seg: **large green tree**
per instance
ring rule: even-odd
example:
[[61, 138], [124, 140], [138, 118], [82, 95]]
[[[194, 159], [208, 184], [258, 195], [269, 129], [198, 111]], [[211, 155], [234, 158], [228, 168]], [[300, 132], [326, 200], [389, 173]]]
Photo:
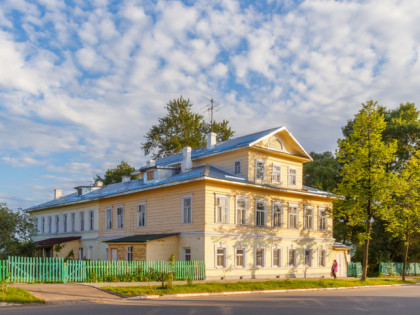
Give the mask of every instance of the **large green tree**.
[[119, 165], [114, 168], [108, 169], [105, 173], [103, 177], [96, 175], [96, 176], [95, 180], [102, 180], [104, 183], [104, 185], [107, 185], [120, 182], [122, 181], [122, 176], [130, 176], [132, 180], [136, 177], [131, 175], [131, 173], [135, 171], [135, 168], [131, 166], [126, 162], [125, 161], [121, 161]]
[[364, 243], [362, 280], [366, 280], [368, 265], [369, 244], [371, 237], [372, 224], [380, 214], [384, 204], [389, 198], [390, 181], [386, 168], [387, 164], [394, 160], [397, 147], [396, 143], [385, 143], [382, 139], [382, 133], [386, 126], [383, 114], [380, 113], [377, 102], [368, 101], [356, 115], [352, 131], [347, 138], [338, 140], [339, 149], [337, 153], [338, 160], [342, 165], [340, 172], [342, 180], [337, 189], [337, 194], [342, 197], [335, 202], [336, 217], [346, 216], [351, 226], [364, 226], [364, 232], [359, 235], [359, 240]]
[[389, 204], [388, 210], [384, 212], [383, 216], [386, 221], [386, 227], [388, 231], [392, 233], [394, 237], [398, 238], [404, 242], [405, 250], [403, 262], [402, 280], [405, 280], [406, 272], [406, 267], [410, 243], [414, 237], [420, 235], [420, 149], [409, 160], [399, 174], [395, 174], [393, 180], [393, 197]]
[[198, 148], [206, 145], [206, 134], [212, 130], [216, 133], [218, 142], [228, 140], [233, 136], [234, 132], [229, 126], [229, 122], [225, 120], [219, 123], [214, 121], [212, 126], [205, 122], [202, 115], [192, 112], [192, 104], [188, 99], [181, 98], [170, 100], [166, 106], [167, 114], [163, 117], [158, 119], [158, 124], [151, 127], [146, 136], [146, 142], [142, 143], [142, 148], [146, 156], [151, 154], [153, 159], [162, 158], [180, 152], [184, 146], [189, 146], [193, 148]]
[[339, 171], [340, 164], [334, 156], [331, 151], [327, 151], [323, 153], [319, 153], [311, 152], [310, 154], [314, 161], [304, 164], [304, 174], [303, 181], [305, 185], [326, 191], [332, 192], [336, 189], [337, 185], [340, 180]]
[[7, 207], [6, 203], [0, 203], [0, 259], [5, 259], [9, 256], [16, 256], [20, 255], [31, 256], [35, 248], [35, 245], [32, 241], [32, 236], [34, 233], [34, 227], [30, 215], [21, 210], [13, 211]]

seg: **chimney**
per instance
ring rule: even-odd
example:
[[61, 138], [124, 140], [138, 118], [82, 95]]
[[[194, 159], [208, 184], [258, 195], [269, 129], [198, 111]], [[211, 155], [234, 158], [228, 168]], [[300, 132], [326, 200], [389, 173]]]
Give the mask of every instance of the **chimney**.
[[211, 132], [207, 134], [207, 148], [208, 150], [213, 149], [216, 144], [216, 140], [217, 142], [216, 138], [217, 134], [213, 132]]
[[148, 159], [147, 164], [148, 167], [155, 166], [155, 160], [149, 160]]
[[182, 150], [183, 160], [182, 158], [181, 167], [181, 172], [184, 172], [189, 170], [192, 168], [191, 151], [191, 147], [184, 147]]
[[103, 181], [98, 179], [98, 180], [95, 181], [95, 187], [103, 187]]
[[54, 189], [54, 200], [59, 199], [62, 197], [62, 189]]
[[127, 182], [131, 180], [131, 177], [127, 175], [123, 175], [122, 178], [122, 182]]

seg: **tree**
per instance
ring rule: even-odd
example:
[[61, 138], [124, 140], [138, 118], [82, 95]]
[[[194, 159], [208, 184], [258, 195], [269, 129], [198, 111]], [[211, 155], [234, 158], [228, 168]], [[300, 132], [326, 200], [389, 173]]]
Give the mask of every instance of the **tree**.
[[136, 178], [130, 174], [135, 171], [135, 168], [131, 166], [126, 162], [125, 161], [121, 161], [119, 165], [112, 169], [108, 169], [105, 173], [103, 178], [97, 174], [95, 180], [102, 180], [105, 186], [106, 185], [107, 185], [120, 182], [122, 181], [122, 176], [130, 176], [131, 180]]
[[10, 210], [5, 203], [0, 203], [0, 259], [5, 259], [9, 256], [22, 255], [31, 256], [35, 248], [35, 245], [32, 241], [32, 236], [34, 233], [34, 227], [30, 215], [21, 210], [15, 211]]
[[166, 106], [167, 114], [163, 117], [158, 119], [159, 123], [151, 127], [146, 136], [146, 142], [141, 144], [145, 154], [146, 155], [152, 154], [152, 158], [156, 159], [168, 156], [180, 152], [184, 146], [189, 146], [195, 148], [206, 146], [206, 134], [212, 130], [217, 134], [217, 141], [224, 141], [230, 139], [235, 132], [228, 126], [229, 122], [224, 119], [221, 123], [213, 122], [212, 126], [205, 122], [202, 115], [192, 112], [192, 105], [188, 99], [181, 98], [170, 100]]
[[305, 185], [326, 191], [333, 192], [337, 185], [340, 180], [339, 171], [340, 164], [330, 151], [327, 151], [323, 153], [319, 153], [311, 152], [310, 154], [314, 161], [304, 164], [304, 174], [303, 181]]
[[388, 211], [384, 212], [384, 217], [387, 222], [386, 227], [388, 231], [392, 233], [393, 236], [398, 238], [404, 242], [405, 248], [402, 275], [402, 280], [405, 281], [407, 260], [410, 243], [416, 235], [420, 235], [420, 149], [411, 158], [399, 175], [394, 176], [393, 184], [394, 198], [390, 201]]
[[369, 242], [371, 238], [371, 229], [375, 219], [380, 216], [384, 203], [389, 199], [389, 177], [385, 166], [394, 159], [397, 147], [395, 142], [388, 144], [382, 141], [382, 133], [386, 126], [384, 116], [380, 114], [377, 102], [368, 101], [355, 117], [353, 131], [347, 138], [338, 140], [338, 160], [342, 165], [340, 172], [343, 181], [338, 185], [337, 194], [342, 197], [336, 201], [336, 216], [347, 216], [351, 226], [364, 226], [364, 232], [359, 235], [360, 241], [364, 243], [362, 280], [366, 280], [368, 265]]

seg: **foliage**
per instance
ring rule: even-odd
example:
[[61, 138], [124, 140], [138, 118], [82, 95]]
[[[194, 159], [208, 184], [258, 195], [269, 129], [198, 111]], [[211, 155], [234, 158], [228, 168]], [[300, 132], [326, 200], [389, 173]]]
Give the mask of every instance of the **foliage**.
[[213, 130], [217, 135], [217, 141], [224, 141], [230, 139], [235, 132], [228, 126], [229, 122], [224, 119], [221, 123], [213, 122], [213, 126], [205, 122], [202, 115], [192, 112], [192, 104], [188, 99], [181, 98], [170, 100], [166, 106], [167, 114], [163, 117], [158, 119], [158, 124], [151, 127], [146, 136], [146, 142], [141, 144], [146, 156], [152, 154], [152, 159], [162, 158], [180, 152], [183, 147], [189, 146], [193, 148], [197, 148], [205, 146], [207, 133]]
[[304, 164], [304, 174], [303, 181], [305, 185], [326, 191], [332, 192], [336, 189], [337, 185], [340, 180], [339, 171], [340, 164], [331, 152], [327, 151], [323, 153], [319, 153], [311, 152], [310, 154], [314, 161]]
[[71, 250], [70, 251], [64, 259], [65, 261], [69, 260], [73, 260], [75, 257], [74, 252], [75, 251]]
[[45, 301], [34, 296], [30, 293], [25, 290], [18, 288], [11, 287], [9, 288], [8, 288], [7, 292], [1, 292], [0, 295], [0, 301], [4, 302], [15, 303], [34, 303], [32, 302], [40, 303], [44, 303]]
[[407, 262], [408, 251], [410, 243], [414, 236], [420, 235], [420, 150], [418, 150], [401, 171], [399, 175], [395, 175], [393, 179], [394, 184], [393, 189], [394, 195], [388, 205], [388, 211], [384, 212], [383, 218], [387, 221], [386, 227], [387, 231], [391, 232], [393, 236], [403, 241], [406, 249], [404, 257], [404, 264], [402, 277], [405, 281], [405, 266]]
[[[157, 294], [161, 295], [183, 293], [211, 293], [231, 291], [246, 291], [269, 290], [296, 289], [318, 288], [341, 287], [363, 286], [370, 285], [386, 285], [406, 283], [415, 283], [415, 281], [403, 281], [396, 279], [370, 279], [363, 281], [352, 279], [326, 279], [316, 280], [287, 279], [283, 280], [263, 281], [216, 282], [202, 283], [179, 285], [175, 285], [170, 288], [163, 288], [160, 286], [154, 286], [153, 291]], [[128, 297], [132, 296], [145, 295], [149, 294], [150, 290], [147, 286], [137, 286], [133, 287], [101, 287], [103, 289], [123, 295]]]
[[135, 179], [136, 177], [131, 175], [131, 173], [135, 171], [135, 168], [131, 166], [126, 162], [125, 161], [121, 161], [119, 165], [112, 169], [108, 169], [105, 173], [103, 178], [98, 175], [97, 174], [95, 180], [102, 180], [105, 186], [106, 185], [107, 185], [120, 182], [122, 181], [122, 176], [130, 176], [131, 179]]
[[87, 282], [135, 282], [156, 281], [162, 281], [162, 277], [166, 282], [168, 278], [173, 278], [172, 273], [168, 272], [161, 272], [152, 268], [148, 269], [146, 273], [142, 268], [138, 268], [131, 272], [125, 273], [118, 275], [113, 275], [115, 274], [110, 275], [104, 274], [106, 275], [98, 275], [93, 269], [87, 271]]
[[36, 246], [32, 241], [32, 236], [34, 233], [34, 226], [31, 218], [29, 214], [21, 210], [13, 211], [7, 207], [6, 203], [0, 203], [0, 259], [5, 259], [9, 256], [20, 256], [18, 255], [32, 256]]
[[66, 246], [63, 244], [59, 243], [55, 245], [54, 248], [53, 247], [55, 254], [56, 252], [56, 257], [58, 257], [58, 253], [62, 252], [60, 251]]
[[337, 155], [339, 161], [342, 165], [340, 172], [342, 180], [337, 189], [337, 194], [342, 197], [335, 202], [337, 218], [345, 217], [351, 226], [364, 226], [364, 232], [359, 234], [359, 241], [364, 243], [363, 266], [362, 280], [365, 280], [367, 275], [369, 242], [371, 238], [371, 227], [374, 220], [380, 216], [384, 204], [389, 198], [389, 190], [391, 183], [386, 168], [386, 164], [394, 160], [397, 147], [396, 142], [386, 143], [382, 140], [382, 133], [387, 125], [380, 113], [377, 102], [368, 101], [355, 117], [352, 133], [346, 138], [338, 141], [339, 150]]

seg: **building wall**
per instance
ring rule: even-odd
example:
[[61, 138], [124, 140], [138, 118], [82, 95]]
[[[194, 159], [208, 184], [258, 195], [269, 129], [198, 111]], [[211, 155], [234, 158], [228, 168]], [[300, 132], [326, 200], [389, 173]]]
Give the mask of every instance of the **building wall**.
[[147, 242], [147, 260], [152, 261], [167, 261], [171, 255], [174, 255], [175, 260], [180, 260], [180, 256], [178, 254], [178, 235], [173, 235], [175, 236], [171, 236]]
[[246, 178], [248, 177], [248, 149], [240, 149], [234, 151], [207, 157], [199, 159], [193, 161], [193, 165], [196, 166], [206, 164], [212, 164], [234, 173], [235, 172], [234, 165], [234, 161], [241, 161], [241, 170], [240, 175]]
[[108, 260], [111, 261], [112, 259], [112, 250], [115, 249], [117, 250], [117, 260], [120, 261], [126, 261], [127, 259], [127, 247], [132, 245], [133, 249], [133, 259], [134, 261], [143, 260], [147, 260], [146, 254], [147, 252], [146, 247], [146, 243], [109, 243], [108, 246]]

